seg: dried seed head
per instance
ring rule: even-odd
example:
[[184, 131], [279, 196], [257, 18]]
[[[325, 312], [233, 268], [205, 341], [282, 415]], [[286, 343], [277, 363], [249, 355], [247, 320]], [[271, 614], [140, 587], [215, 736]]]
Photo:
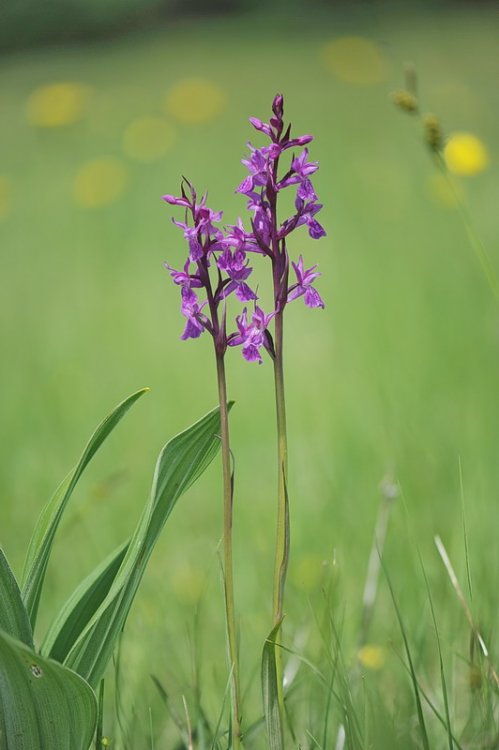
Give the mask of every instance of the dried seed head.
[[423, 119], [425, 141], [433, 152], [439, 152], [443, 146], [443, 133], [440, 121], [438, 119], [434, 114], [426, 114]]
[[416, 96], [408, 91], [403, 89], [400, 89], [392, 93], [391, 97], [394, 104], [402, 110], [406, 112], [411, 114], [417, 112], [418, 108], [418, 104]]

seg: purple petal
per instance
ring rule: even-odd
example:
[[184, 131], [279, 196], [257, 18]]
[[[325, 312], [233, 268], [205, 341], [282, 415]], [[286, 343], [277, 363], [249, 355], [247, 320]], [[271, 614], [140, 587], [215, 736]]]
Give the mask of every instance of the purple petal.
[[305, 292], [304, 300], [306, 305], [310, 308], [318, 308], [316, 307], [324, 308], [325, 306], [323, 301], [318, 292], [312, 287], [308, 287]]
[[235, 191], [244, 194], [250, 194], [253, 190], [254, 184], [253, 177], [247, 176]]
[[186, 323], [183, 333], [180, 340], [194, 339], [198, 338], [204, 332], [204, 328], [197, 320], [193, 318], [189, 318]]
[[271, 135], [271, 131], [269, 125], [265, 123], [259, 119], [254, 117], [250, 117], [249, 120], [255, 129], [262, 132], [270, 137]]
[[291, 287], [288, 293], [287, 297], [287, 301], [288, 303], [298, 298], [304, 294], [306, 290], [304, 286], [298, 285], [293, 286], [295, 287]]
[[181, 197], [183, 198], [176, 197], [172, 195], [167, 194], [161, 197], [166, 202], [171, 205], [175, 205], [187, 207], [190, 207], [191, 205], [187, 198]]
[[314, 219], [312, 219], [307, 222], [309, 231], [309, 236], [314, 239], [319, 239], [327, 235], [323, 227]]
[[300, 183], [297, 192], [297, 196], [301, 199], [305, 201], [317, 201], [317, 196], [310, 180], [307, 179]]
[[242, 350], [242, 353], [245, 359], [249, 362], [253, 362], [257, 361], [260, 365], [264, 362], [260, 354], [258, 347], [251, 344], [250, 345], [244, 346]]
[[243, 282], [238, 284], [237, 285], [236, 293], [236, 297], [242, 302], [258, 299], [257, 295], [252, 291], [248, 285]]

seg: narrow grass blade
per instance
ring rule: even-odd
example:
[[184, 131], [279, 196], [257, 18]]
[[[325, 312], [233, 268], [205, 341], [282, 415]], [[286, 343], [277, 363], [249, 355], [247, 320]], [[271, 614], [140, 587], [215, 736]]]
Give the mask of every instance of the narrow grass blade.
[[28, 614], [23, 604], [20, 591], [15, 577], [11, 569], [2, 549], [0, 547], [0, 629], [4, 631], [13, 637], [21, 641], [31, 648], [33, 648], [33, 639], [31, 627]]
[[439, 535], [434, 538], [436, 546], [458, 599], [462, 607], [474, 637], [479, 646], [481, 651], [487, 662], [491, 679], [497, 688], [499, 686], [499, 676], [491, 660], [489, 651], [475, 621], [470, 608], [465, 598], [446, 549]]
[[383, 560], [381, 560], [382, 565], [389, 589], [401, 632], [408, 662], [410, 675], [413, 688], [418, 718], [418, 721], [422, 744], [424, 750], [430, 750], [430, 746], [421, 701], [419, 686], [415, 670], [406, 630], [396, 598], [389, 574]]
[[95, 750], [102, 750], [103, 744], [103, 723], [104, 701], [104, 680], [101, 680], [99, 687], [98, 702], [98, 710], [97, 725], [95, 737]]
[[228, 678], [225, 689], [220, 710], [215, 728], [213, 732], [212, 739], [211, 750], [216, 750], [218, 744], [221, 724], [225, 710], [227, 699], [229, 695], [232, 681], [232, 671], [231, 671]]
[[418, 553], [420, 565], [422, 570], [425, 582], [436, 639], [439, 659], [440, 675], [444, 702], [445, 718], [445, 723], [449, 746], [449, 750], [454, 750], [454, 743], [450, 715], [448, 694], [441, 645], [436, 616], [433, 603], [433, 599], [428, 579], [421, 554], [418, 547]]
[[[445, 717], [440, 712], [423, 688], [418, 680], [418, 686], [420, 694], [436, 718], [443, 727], [447, 730], [447, 725]], [[410, 669], [403, 659], [401, 655], [394, 650], [395, 654], [397, 655], [403, 667], [410, 676]], [[463, 746], [459, 742], [454, 734], [452, 738], [457, 750], [464, 750]]]
[[88, 750], [94, 734], [97, 717], [97, 707], [95, 695], [86, 682], [80, 677], [56, 662], [42, 658], [21, 642], [0, 631], [0, 739], [0, 748], [7, 750], [42, 750], [70, 748], [74, 750]]
[[63, 606], [53, 622], [45, 638], [41, 648], [41, 653], [62, 663], [82, 631], [104, 600], [110, 589], [128, 549], [129, 542], [126, 542], [105, 559], [75, 590]]
[[117, 639], [124, 625], [148, 561], [162, 529], [178, 499], [199, 476], [215, 456], [219, 448], [220, 417], [218, 407], [170, 441], [163, 449], [158, 459], [150, 497], [136, 528], [124, 559], [108, 594], [77, 640], [66, 658], [64, 663], [79, 673], [95, 688], [103, 675]]
[[284, 744], [283, 727], [281, 721], [281, 716], [279, 708], [279, 699], [277, 675], [276, 660], [276, 647], [275, 639], [281, 627], [281, 622], [279, 622], [270, 633], [265, 642], [262, 655], [262, 684], [263, 706], [266, 723], [268, 746], [269, 750], [284, 750]]
[[75, 469], [65, 478], [43, 510], [35, 528], [29, 544], [25, 562], [21, 589], [24, 603], [29, 615], [32, 627], [34, 629], [43, 584], [48, 563], [57, 529], [67, 504], [84, 470], [100, 447], [130, 408], [148, 389], [141, 389], [120, 403], [100, 424], [91, 437]]

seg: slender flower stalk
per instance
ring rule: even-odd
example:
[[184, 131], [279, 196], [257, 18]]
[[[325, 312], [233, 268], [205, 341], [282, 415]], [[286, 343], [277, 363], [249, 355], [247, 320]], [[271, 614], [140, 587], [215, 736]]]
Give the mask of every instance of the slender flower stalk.
[[[281, 623], [284, 616], [284, 597], [290, 546], [290, 531], [288, 489], [288, 456], [283, 352], [284, 312], [287, 303], [303, 295], [307, 307], [325, 307], [322, 299], [312, 284], [320, 275], [314, 266], [305, 270], [302, 256], [292, 267], [296, 276], [296, 283], [289, 285], [290, 263], [286, 244], [288, 236], [300, 226], [306, 225], [311, 238], [318, 239], [326, 233], [315, 217], [321, 208], [309, 177], [319, 168], [317, 163], [308, 161], [308, 149], [304, 148], [299, 156], [292, 155], [289, 169], [279, 178], [279, 162], [286, 151], [305, 146], [313, 140], [310, 134], [291, 139], [291, 126], [285, 127], [283, 117], [283, 97], [277, 94], [272, 105], [273, 114], [268, 124], [256, 118], [249, 118], [253, 127], [271, 140], [270, 145], [256, 150], [250, 143], [251, 159], [242, 161], [250, 173], [237, 190], [248, 197], [248, 208], [253, 211], [252, 234], [246, 236], [246, 241], [256, 243], [255, 250], [270, 258], [272, 267], [274, 311], [267, 319], [274, 318], [274, 338], [266, 328], [259, 341], [273, 358], [276, 406], [278, 482], [276, 543], [273, 585], [273, 629]], [[277, 205], [280, 191], [296, 185], [295, 214], [279, 223]], [[275, 654], [280, 725], [283, 726], [284, 705], [282, 651], [277, 647]], [[239, 321], [240, 335], [229, 339], [229, 344], [243, 344], [243, 355], [249, 360], [255, 360], [256, 356], [249, 357], [244, 347], [252, 333], [244, 318], [243, 324]]]
[[[181, 287], [181, 312], [187, 319], [181, 339], [199, 338], [206, 329], [212, 336], [216, 362], [218, 393], [219, 398], [224, 508], [223, 559], [224, 581], [224, 593], [232, 705], [232, 747], [237, 750], [241, 747], [241, 708], [240, 683], [234, 591], [232, 530], [233, 522], [233, 481], [232, 477], [226, 378], [225, 371], [225, 355], [227, 348], [225, 301], [227, 296], [234, 291], [239, 299], [256, 299], [256, 295], [245, 282], [251, 271], [245, 262], [244, 256], [234, 257], [221, 231], [214, 225], [222, 218], [222, 213], [213, 211], [206, 206], [206, 195], [198, 204], [196, 193], [192, 185], [184, 181], [190, 193], [188, 196], [183, 183], [181, 197], [166, 195], [163, 199], [170, 204], [184, 207], [186, 211], [186, 222], [173, 222], [182, 229], [189, 246], [189, 255], [182, 271], [178, 271], [166, 264], [174, 283]], [[203, 290], [207, 298], [200, 303], [195, 290]], [[216, 267], [215, 285], [210, 274], [210, 268]], [[202, 311], [206, 308], [208, 315]]]
[[237, 749], [240, 745], [241, 729], [241, 713], [240, 680], [236, 625], [234, 594], [232, 529], [233, 521], [233, 484], [232, 480], [226, 383], [224, 355], [217, 354], [216, 358], [217, 366], [217, 375], [220, 410], [221, 438], [221, 447], [223, 478], [224, 510], [224, 591], [229, 658], [231, 673], [231, 689], [233, 708], [233, 748]]
[[[278, 492], [277, 497], [277, 523], [273, 591], [273, 627], [281, 623], [284, 616], [284, 597], [290, 546], [290, 533], [288, 488], [288, 456], [285, 397], [284, 389], [283, 348], [283, 314], [281, 310], [275, 317], [275, 348], [274, 371], [277, 429]], [[278, 647], [276, 651], [276, 664], [278, 699], [282, 718], [284, 708], [282, 651]]]

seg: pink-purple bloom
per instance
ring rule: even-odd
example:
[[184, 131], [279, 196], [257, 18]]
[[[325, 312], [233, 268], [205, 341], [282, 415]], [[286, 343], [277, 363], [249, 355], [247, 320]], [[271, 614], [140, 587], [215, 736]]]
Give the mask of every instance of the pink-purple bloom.
[[298, 282], [289, 288], [287, 301], [290, 302], [304, 294], [304, 300], [306, 305], [311, 308], [318, 307], [324, 308], [324, 304], [318, 292], [313, 288], [312, 284], [321, 274], [315, 271], [317, 264], [305, 270], [302, 255], [299, 256], [298, 264], [291, 262]]
[[271, 339], [268, 333], [268, 326], [275, 313], [266, 315], [260, 307], [255, 306], [251, 322], [248, 323], [247, 314], [247, 309], [245, 308], [240, 316], [236, 318], [238, 332], [231, 335], [228, 340], [229, 346], [236, 346], [241, 345], [244, 358], [250, 362], [257, 362], [261, 365], [263, 361], [260, 350], [264, 347], [271, 352]]

